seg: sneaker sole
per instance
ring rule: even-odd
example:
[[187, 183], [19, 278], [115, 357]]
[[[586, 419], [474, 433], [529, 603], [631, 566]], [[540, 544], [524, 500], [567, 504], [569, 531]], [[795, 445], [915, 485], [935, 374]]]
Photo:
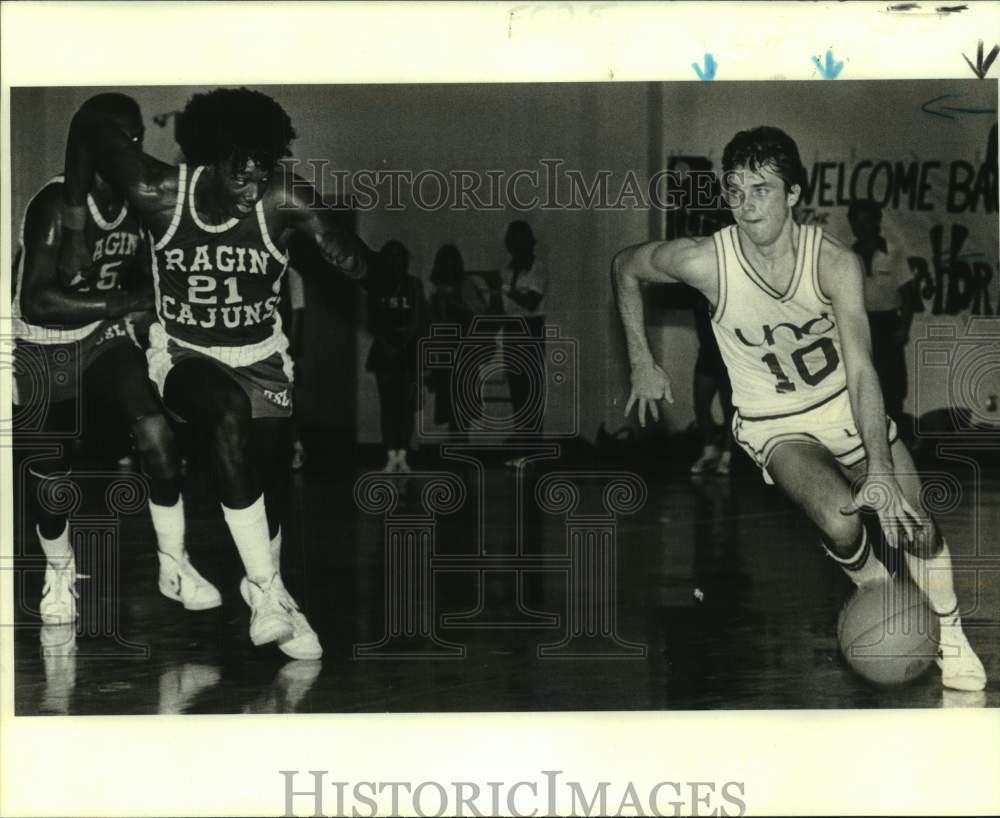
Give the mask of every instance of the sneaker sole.
[[67, 617], [40, 614], [41, 622], [47, 625], [64, 625], [75, 624], [77, 617], [75, 611], [71, 616]]
[[950, 689], [966, 692], [979, 692], [985, 689], [987, 682], [986, 677], [944, 677], [942, 663], [939, 658], [936, 662], [938, 667], [942, 669], [942, 685]]
[[287, 640], [292, 637], [294, 632], [291, 625], [287, 625], [274, 628], [271, 630], [266, 630], [262, 633], [250, 634], [251, 642], [256, 646]]

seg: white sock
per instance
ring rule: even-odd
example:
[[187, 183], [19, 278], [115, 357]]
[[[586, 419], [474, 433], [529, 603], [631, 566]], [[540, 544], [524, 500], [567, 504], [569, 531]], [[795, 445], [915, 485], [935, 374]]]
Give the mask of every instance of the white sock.
[[925, 595], [935, 613], [942, 617], [957, 617], [958, 603], [954, 588], [950, 550], [942, 538], [942, 551], [936, 556], [926, 559], [904, 552], [904, 557], [910, 573], [915, 583]]
[[838, 563], [846, 575], [859, 587], [870, 582], [880, 581], [884, 582], [889, 581], [890, 577], [885, 567], [874, 554], [868, 539], [866, 528], [862, 527], [862, 537], [858, 548], [853, 555], [845, 559], [838, 557], [824, 545], [824, 549], [833, 560]]
[[222, 504], [223, 514], [245, 568], [247, 577], [258, 585], [268, 583], [276, 573], [271, 557], [269, 533], [263, 494], [248, 507], [243, 509], [231, 509]]
[[43, 536], [38, 526], [36, 524], [36, 532], [42, 549], [48, 562], [57, 570], [62, 570], [68, 567], [73, 558], [73, 552], [70, 545], [68, 520], [61, 534], [53, 539], [48, 539]]
[[157, 545], [161, 562], [164, 560], [164, 555], [168, 555], [176, 560], [180, 560], [184, 554], [185, 521], [183, 498], [182, 495], [174, 506], [157, 505], [151, 501], [148, 503], [150, 515], [157, 539]]

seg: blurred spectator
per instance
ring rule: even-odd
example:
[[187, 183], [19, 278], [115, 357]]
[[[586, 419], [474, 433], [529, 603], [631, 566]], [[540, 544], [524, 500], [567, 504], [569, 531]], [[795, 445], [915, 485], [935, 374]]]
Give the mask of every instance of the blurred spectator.
[[[704, 475], [713, 473], [724, 476], [730, 474], [732, 436], [731, 427], [733, 415], [732, 389], [727, 371], [711, 326], [710, 303], [698, 292], [694, 309], [695, 325], [699, 346], [694, 372], [694, 413], [703, 448], [700, 457], [691, 467], [691, 475]], [[723, 413], [723, 424], [721, 429], [717, 428], [712, 411], [713, 401], [717, 393]]]
[[[304, 349], [304, 327], [305, 293], [304, 283], [301, 274], [290, 266], [286, 271], [287, 289], [290, 311], [289, 331], [290, 351], [294, 361], [295, 381], [296, 388], [300, 385], [303, 371]], [[292, 470], [299, 470], [303, 468], [305, 460], [305, 450], [301, 439], [300, 412], [294, 411], [293, 416], [294, 436], [291, 466]], [[299, 403], [297, 397], [292, 405]]]
[[907, 393], [908, 381], [905, 356], [914, 310], [913, 276], [901, 240], [882, 236], [882, 208], [878, 203], [868, 200], [854, 200], [848, 208], [848, 218], [855, 240], [853, 248], [862, 261], [864, 273], [864, 298], [871, 332], [873, 361], [881, 383], [886, 412], [895, 422], [904, 437], [909, 431], [902, 422], [903, 403]]
[[[529, 429], [537, 433], [541, 431], [546, 399], [546, 385], [544, 348], [545, 298], [548, 287], [548, 277], [542, 262], [535, 255], [536, 240], [532, 229], [526, 221], [519, 220], [509, 223], [505, 237], [505, 244], [510, 260], [498, 275], [504, 315], [521, 317], [532, 340], [526, 343], [513, 337], [510, 330], [505, 329], [501, 338], [505, 368], [510, 389], [515, 435]], [[533, 399], [535, 406], [528, 405]], [[516, 344], [517, 354], [513, 354]]]
[[[463, 336], [467, 332], [472, 319], [473, 313], [463, 297], [464, 262], [459, 250], [453, 244], [445, 244], [437, 250], [430, 278], [435, 288], [430, 301], [430, 319], [433, 324], [459, 325]], [[447, 423], [450, 433], [458, 432], [460, 425], [455, 405], [452, 380], [455, 370], [436, 368], [431, 372], [427, 385], [435, 396], [434, 411], [434, 423], [438, 425]]]
[[414, 429], [418, 390], [417, 378], [418, 374], [417, 348], [426, 314], [422, 281], [408, 274], [409, 254], [402, 242], [393, 240], [386, 243], [380, 251], [381, 260], [379, 276], [370, 286], [368, 296], [368, 322], [373, 339], [365, 367], [375, 374], [379, 395], [382, 438], [387, 451], [386, 472], [410, 472], [407, 455]]

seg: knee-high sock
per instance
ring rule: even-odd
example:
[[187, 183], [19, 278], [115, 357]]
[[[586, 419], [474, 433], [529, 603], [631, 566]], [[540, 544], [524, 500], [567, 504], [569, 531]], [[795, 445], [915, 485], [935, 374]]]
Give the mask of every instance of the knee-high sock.
[[185, 520], [183, 498], [179, 497], [176, 503], [170, 506], [159, 505], [150, 500], [149, 504], [149, 510], [156, 535], [158, 551], [164, 555], [168, 555], [176, 560], [180, 560], [184, 554]]
[[222, 505], [224, 515], [249, 579], [258, 584], [269, 582], [275, 574], [275, 567], [271, 557], [269, 532], [263, 494], [248, 507], [241, 509], [232, 509]]
[[838, 557], [824, 545], [824, 549], [831, 558], [838, 563], [846, 575], [859, 587], [867, 583], [877, 581], [888, 581], [890, 577], [884, 566], [876, 557], [869, 541], [866, 529], [862, 525], [862, 535], [860, 543], [854, 554], [846, 559]]
[[923, 558], [904, 552], [906, 563], [913, 580], [928, 599], [931, 607], [940, 617], [953, 617], [958, 611], [958, 602], [954, 587], [951, 556], [947, 543], [942, 539], [942, 549], [938, 555], [928, 558]]
[[67, 522], [61, 534], [52, 539], [43, 536], [39, 527], [36, 526], [36, 532], [42, 549], [50, 565], [57, 570], [63, 570], [67, 568], [73, 558], [73, 554], [69, 538], [69, 527]]

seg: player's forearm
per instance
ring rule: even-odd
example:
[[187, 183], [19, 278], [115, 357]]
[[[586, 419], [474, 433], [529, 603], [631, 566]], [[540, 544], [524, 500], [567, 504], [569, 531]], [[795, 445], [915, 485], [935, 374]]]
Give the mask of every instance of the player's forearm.
[[41, 326], [87, 323], [98, 320], [120, 317], [130, 312], [148, 308], [150, 300], [147, 293], [133, 293], [123, 290], [112, 290], [105, 293], [68, 293], [55, 286], [22, 298], [22, 314], [27, 321]]
[[627, 257], [620, 254], [614, 259], [612, 275], [618, 308], [625, 334], [630, 365], [634, 368], [639, 365], [651, 362], [653, 358], [646, 335], [644, 311], [641, 283], [629, 270]]
[[862, 371], [854, 374], [849, 381], [849, 393], [853, 414], [867, 454], [867, 468], [870, 473], [892, 473], [892, 462], [888, 440], [886, 416], [880, 383], [873, 367], [867, 367]]

